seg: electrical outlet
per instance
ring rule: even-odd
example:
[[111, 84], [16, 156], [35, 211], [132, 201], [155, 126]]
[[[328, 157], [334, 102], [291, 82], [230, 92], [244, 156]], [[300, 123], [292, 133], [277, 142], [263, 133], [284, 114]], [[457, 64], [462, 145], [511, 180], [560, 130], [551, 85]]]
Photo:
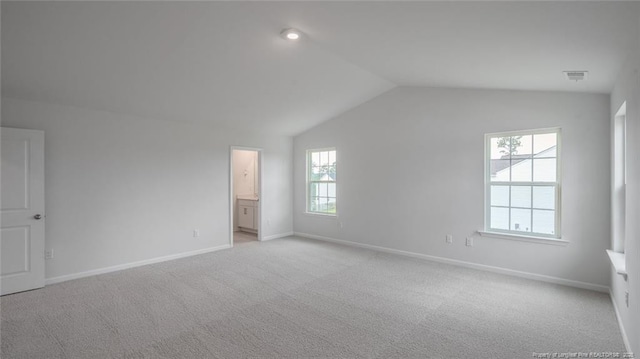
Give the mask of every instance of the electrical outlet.
[[198, 229], [194, 229], [193, 232], [193, 237], [195, 238], [200, 236], [200, 233]]
[[473, 237], [467, 237], [466, 240], [466, 246], [470, 246], [469, 247], [473, 246]]
[[53, 249], [48, 249], [50, 250], [45, 250], [45, 252], [44, 256], [45, 260], [52, 259], [54, 258], [54, 254]]
[[629, 307], [629, 292], [625, 292], [625, 301], [626, 307]]
[[338, 227], [340, 228], [344, 228], [343, 222], [342, 221], [338, 221]]
[[451, 234], [447, 234], [449, 235], [446, 235], [446, 243], [451, 244], [452, 244], [453, 240], [453, 236]]

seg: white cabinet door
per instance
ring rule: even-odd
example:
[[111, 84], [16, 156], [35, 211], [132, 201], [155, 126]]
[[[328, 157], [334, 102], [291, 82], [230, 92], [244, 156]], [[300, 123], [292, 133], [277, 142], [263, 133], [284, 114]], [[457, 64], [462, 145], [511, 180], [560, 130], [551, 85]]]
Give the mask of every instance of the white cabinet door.
[[238, 206], [239, 210], [238, 225], [240, 227], [251, 229], [255, 229], [254, 226], [254, 209], [253, 207], [243, 206]]
[[2, 200], [1, 205], [0, 268], [0, 294], [3, 295], [43, 287], [45, 274], [44, 255], [44, 237], [45, 233], [44, 206], [44, 132], [40, 131], [8, 128], [1, 128], [1, 174], [0, 183]]

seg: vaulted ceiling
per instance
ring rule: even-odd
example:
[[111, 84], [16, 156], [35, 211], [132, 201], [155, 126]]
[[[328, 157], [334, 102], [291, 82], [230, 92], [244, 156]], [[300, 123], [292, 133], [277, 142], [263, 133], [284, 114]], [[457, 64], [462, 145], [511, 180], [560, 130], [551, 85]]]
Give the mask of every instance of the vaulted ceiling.
[[[638, 44], [639, 2], [457, 2], [238, 2], [2, 2], [2, 96], [104, 110], [169, 120], [211, 123], [220, 126], [295, 135], [399, 85], [609, 93], [627, 53]], [[288, 42], [277, 35], [285, 27], [297, 27], [307, 35], [296, 43]], [[577, 83], [564, 80], [562, 70], [589, 70], [589, 80]]]

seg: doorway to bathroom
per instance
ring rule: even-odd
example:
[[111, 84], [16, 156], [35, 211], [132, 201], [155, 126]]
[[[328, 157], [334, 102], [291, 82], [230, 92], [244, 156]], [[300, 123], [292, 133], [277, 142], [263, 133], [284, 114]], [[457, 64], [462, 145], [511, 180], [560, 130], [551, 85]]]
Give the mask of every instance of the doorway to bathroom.
[[262, 180], [262, 149], [236, 146], [232, 146], [230, 152], [230, 202], [229, 206], [230, 218], [230, 244], [234, 245], [248, 243], [262, 240], [261, 226], [262, 210], [262, 200], [261, 196]]

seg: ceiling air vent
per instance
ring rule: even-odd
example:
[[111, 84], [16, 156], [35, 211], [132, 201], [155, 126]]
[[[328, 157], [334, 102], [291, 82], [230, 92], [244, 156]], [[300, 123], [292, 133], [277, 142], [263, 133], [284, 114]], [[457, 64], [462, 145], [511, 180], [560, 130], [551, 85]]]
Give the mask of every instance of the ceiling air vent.
[[588, 76], [588, 71], [563, 71], [563, 73], [566, 79], [572, 81], [576, 81], [586, 80]]

